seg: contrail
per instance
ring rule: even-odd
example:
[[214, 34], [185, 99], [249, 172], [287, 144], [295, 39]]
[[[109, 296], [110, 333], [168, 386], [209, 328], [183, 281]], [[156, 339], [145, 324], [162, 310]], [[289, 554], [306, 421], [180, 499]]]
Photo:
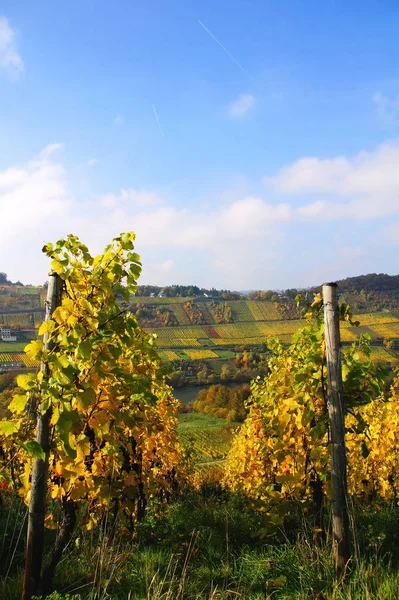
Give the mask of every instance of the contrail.
[[239, 68], [249, 79], [252, 83], [258, 87], [260, 86], [257, 83], [238, 61], [227, 49], [203, 23], [199, 20], [198, 21], [198, 22], [208, 34], [214, 40]]
[[153, 111], [161, 136], [164, 137], [163, 134], [163, 132], [160, 123], [158, 115], [154, 103], [152, 106]]

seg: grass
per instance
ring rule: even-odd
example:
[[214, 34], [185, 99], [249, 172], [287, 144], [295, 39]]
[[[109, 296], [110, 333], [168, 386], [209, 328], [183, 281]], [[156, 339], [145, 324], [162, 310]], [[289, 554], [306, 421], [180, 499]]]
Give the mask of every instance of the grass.
[[179, 414], [178, 430], [197, 428], [209, 428], [220, 427], [226, 424], [226, 420], [216, 417], [212, 416], [194, 412], [188, 413]]
[[219, 464], [225, 460], [231, 446], [234, 433], [238, 426], [236, 423], [229, 423], [223, 419], [208, 415], [193, 412], [180, 414], [178, 428], [179, 438], [185, 449], [185, 453], [195, 465], [195, 471], [201, 470], [201, 466], [212, 467], [212, 463]]
[[0, 340], [0, 352], [23, 352], [27, 344], [27, 342], [1, 342]]
[[[67, 600], [67, 592], [77, 600], [259, 600], [394, 600], [399, 597], [398, 547], [399, 539], [399, 516], [396, 506], [385, 506], [357, 510], [355, 515], [357, 552], [348, 582], [342, 587], [337, 584], [334, 577], [330, 540], [324, 548], [314, 547], [311, 528], [305, 519], [294, 527], [276, 530], [263, 538], [261, 533], [267, 523], [267, 514], [255, 512], [243, 496], [229, 495], [216, 482], [203, 486], [199, 492], [187, 490], [179, 499], [160, 510], [156, 505], [148, 513], [144, 521], [138, 524], [132, 538], [120, 531], [112, 542], [96, 533], [78, 530], [56, 572], [55, 587], [59, 591], [48, 600]], [[22, 575], [23, 545], [19, 542], [12, 569], [6, 578], [4, 572], [0, 585], [0, 598], [4, 600], [19, 600]], [[21, 514], [14, 512], [10, 523], [11, 531], [17, 521], [16, 534], [20, 531]], [[0, 532], [4, 532], [4, 513], [3, 509]], [[14, 540], [10, 546], [11, 554], [16, 546]]]
[[216, 352], [219, 357], [228, 359], [235, 358], [236, 354], [234, 351], [228, 350], [217, 350]]
[[371, 348], [371, 359], [374, 361], [378, 361], [384, 363], [394, 363], [398, 362], [398, 359], [392, 354], [385, 349], [385, 348], [377, 346], [375, 346]]

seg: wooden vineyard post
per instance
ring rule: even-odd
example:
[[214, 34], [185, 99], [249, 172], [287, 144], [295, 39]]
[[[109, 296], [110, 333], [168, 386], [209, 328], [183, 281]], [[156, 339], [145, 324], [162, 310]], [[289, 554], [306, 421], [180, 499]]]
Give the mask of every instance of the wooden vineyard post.
[[[35, 458], [33, 465], [31, 479], [31, 490], [29, 508], [24, 577], [22, 595], [22, 600], [30, 600], [32, 596], [39, 591], [43, 551], [44, 524], [47, 489], [48, 467], [50, 444], [50, 424], [52, 413], [51, 407], [42, 415], [39, 404], [36, 408], [36, 440], [45, 453], [45, 460]], [[62, 281], [57, 274], [51, 273], [49, 278], [46, 303], [45, 320], [50, 320], [55, 308], [61, 304]], [[51, 350], [53, 345], [48, 339], [47, 332], [44, 337], [44, 349]], [[48, 365], [42, 363], [41, 368], [46, 379], [49, 375]]]
[[347, 462], [345, 440], [343, 396], [339, 318], [337, 283], [328, 283], [323, 286], [323, 296], [325, 329], [326, 359], [328, 374], [328, 384], [327, 397], [331, 439], [331, 476], [332, 498], [332, 520], [335, 567], [337, 576], [341, 578], [345, 575], [350, 557], [351, 551], [349, 525], [349, 514], [347, 496]]

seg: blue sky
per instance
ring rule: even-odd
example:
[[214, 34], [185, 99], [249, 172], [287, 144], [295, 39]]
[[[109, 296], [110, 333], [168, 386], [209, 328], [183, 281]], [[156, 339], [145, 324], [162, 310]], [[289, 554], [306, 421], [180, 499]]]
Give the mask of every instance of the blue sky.
[[96, 252], [119, 232], [130, 228], [137, 232], [137, 248], [143, 259], [142, 283], [185, 283], [237, 289], [304, 286], [366, 272], [399, 272], [395, 256], [399, 239], [399, 43], [399, 4], [395, 1], [217, 0], [70, 0], [64, 3], [3, 0], [0, 11], [0, 220], [2, 224], [0, 268], [12, 278], [34, 283], [45, 280], [48, 265], [40, 252], [42, 243], [73, 231]]

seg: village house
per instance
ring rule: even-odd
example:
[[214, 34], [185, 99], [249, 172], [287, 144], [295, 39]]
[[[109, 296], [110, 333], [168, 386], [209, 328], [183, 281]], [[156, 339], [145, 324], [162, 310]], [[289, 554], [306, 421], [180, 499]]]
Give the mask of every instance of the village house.
[[0, 340], [4, 342], [15, 342], [17, 339], [17, 337], [13, 335], [12, 334], [10, 326], [4, 325], [0, 325]]

